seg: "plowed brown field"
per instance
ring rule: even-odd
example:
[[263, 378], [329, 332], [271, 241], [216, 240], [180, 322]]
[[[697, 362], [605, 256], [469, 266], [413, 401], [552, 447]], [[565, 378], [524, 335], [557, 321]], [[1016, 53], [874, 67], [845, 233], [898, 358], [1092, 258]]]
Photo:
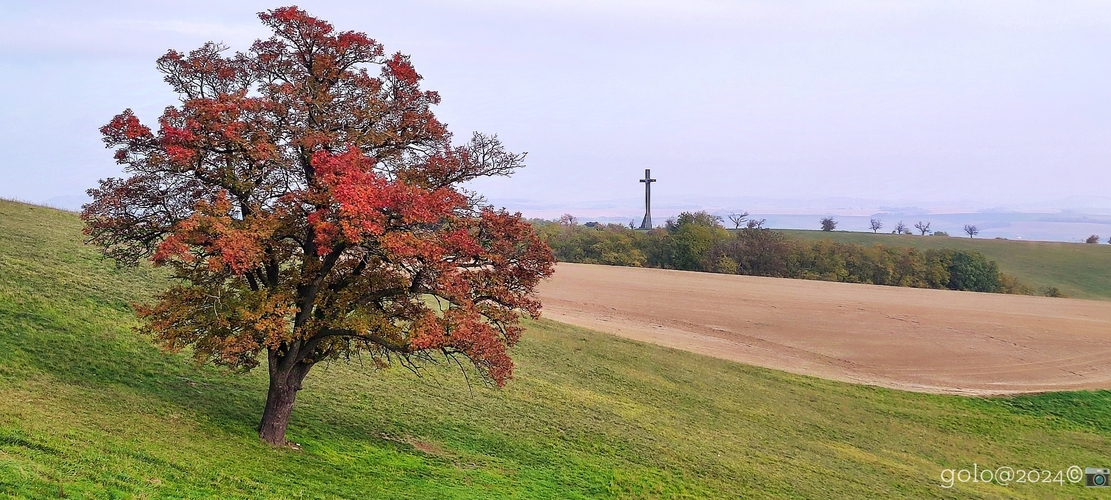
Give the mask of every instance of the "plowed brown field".
[[922, 289], [620, 267], [559, 263], [554, 277], [539, 287], [546, 318], [617, 335], [739, 362], [825, 378], [924, 392], [972, 394], [999, 394], [1080, 389], [1111, 389], [1111, 302]]

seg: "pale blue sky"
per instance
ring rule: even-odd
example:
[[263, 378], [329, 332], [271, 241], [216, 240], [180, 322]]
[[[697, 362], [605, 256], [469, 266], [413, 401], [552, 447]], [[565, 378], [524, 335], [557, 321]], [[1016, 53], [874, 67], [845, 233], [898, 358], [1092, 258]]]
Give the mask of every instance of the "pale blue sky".
[[[364, 31], [392, 50], [410, 53], [427, 86], [444, 96], [438, 114], [461, 139], [474, 130], [497, 133], [511, 149], [529, 151], [528, 168], [511, 178], [476, 183], [474, 187], [497, 202], [536, 213], [610, 207], [608, 212], [638, 214], [642, 186], [635, 181], [648, 167], [659, 180], [652, 193], [661, 206], [725, 206], [763, 203], [784, 209], [806, 199], [817, 211], [912, 205], [932, 210], [992, 208], [1065, 208], [1070, 202], [1111, 209], [1111, 2], [913, 2], [539, 1], [424, 1], [398, 2], [299, 2], [300, 6], [342, 28]], [[7, 2], [0, 10], [0, 196], [35, 201], [81, 194], [99, 178], [119, 174], [96, 130], [127, 106], [149, 122], [174, 100], [153, 63], [166, 49], [190, 50], [210, 39], [241, 49], [266, 33], [253, 14], [280, 3], [219, 1], [169, 2]]]

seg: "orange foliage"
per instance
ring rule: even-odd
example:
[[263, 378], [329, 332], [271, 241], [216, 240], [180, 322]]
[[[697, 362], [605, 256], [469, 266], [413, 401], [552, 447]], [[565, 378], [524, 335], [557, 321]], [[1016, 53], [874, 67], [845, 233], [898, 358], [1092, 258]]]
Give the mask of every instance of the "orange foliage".
[[[506, 152], [495, 136], [475, 134], [467, 145], [454, 145], [445, 126], [431, 112], [440, 95], [420, 88], [421, 77], [405, 54], [386, 55], [381, 45], [360, 32], [341, 32], [293, 6], [259, 14], [275, 36], [255, 42], [248, 52], [225, 55], [227, 47], [211, 43], [187, 54], [171, 51], [157, 61], [166, 80], [181, 97], [181, 104], [167, 108], [153, 133], [128, 109], [103, 126], [102, 135], [129, 177], [103, 180], [82, 213], [90, 240], [125, 265], [147, 258], [173, 269], [179, 282], [150, 305], [138, 308], [146, 328], [169, 350], [191, 347], [199, 360], [244, 370], [255, 367], [264, 353], [270, 359], [272, 380], [328, 359], [344, 360], [359, 352], [383, 366], [397, 359], [412, 363], [430, 352], [467, 357], [479, 372], [500, 386], [511, 377], [513, 365], [507, 351], [520, 337], [519, 314], [539, 315], [540, 305], [533, 293], [538, 281], [552, 273], [552, 253], [519, 215], [476, 205], [458, 186], [482, 175], [507, 175], [522, 165], [523, 155]], [[429, 305], [429, 296], [450, 307], [443, 311]]]

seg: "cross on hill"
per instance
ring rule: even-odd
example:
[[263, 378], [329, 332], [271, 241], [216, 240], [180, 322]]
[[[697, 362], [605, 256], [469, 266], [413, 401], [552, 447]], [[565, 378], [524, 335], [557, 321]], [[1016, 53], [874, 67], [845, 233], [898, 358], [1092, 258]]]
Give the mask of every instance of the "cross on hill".
[[651, 178], [650, 169], [645, 169], [645, 178], [640, 180], [639, 182], [645, 183], [646, 203], [646, 210], [640, 229], [652, 229], [653, 225], [652, 226], [651, 212], [650, 208], [651, 202], [650, 187], [652, 182], [656, 182], [656, 179]]

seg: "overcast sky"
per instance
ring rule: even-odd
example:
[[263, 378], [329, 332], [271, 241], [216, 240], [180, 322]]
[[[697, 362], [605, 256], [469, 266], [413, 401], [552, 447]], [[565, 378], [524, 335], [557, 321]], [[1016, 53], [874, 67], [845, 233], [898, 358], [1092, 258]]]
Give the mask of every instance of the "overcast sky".
[[[511, 150], [528, 151], [528, 167], [511, 178], [476, 183], [474, 187], [509, 208], [585, 208], [633, 203], [627, 212], [637, 213], [644, 167], [654, 170], [653, 197], [661, 203], [730, 204], [732, 200], [816, 200], [856, 198], [935, 209], [1043, 206], [1074, 196], [1111, 207], [1111, 69], [1111, 2], [1021, 1], [890, 2], [594, 1], [426, 1], [394, 2], [299, 2], [301, 7], [342, 29], [364, 31], [391, 50], [410, 54], [426, 85], [444, 97], [437, 113], [461, 140], [475, 130], [498, 134]], [[120, 174], [96, 129], [128, 106], [149, 123], [175, 99], [153, 63], [167, 49], [190, 50], [211, 39], [241, 50], [267, 33], [254, 14], [278, 3], [219, 1], [170, 2], [6, 1], [0, 7], [0, 197], [37, 201], [81, 194], [99, 178]]]

